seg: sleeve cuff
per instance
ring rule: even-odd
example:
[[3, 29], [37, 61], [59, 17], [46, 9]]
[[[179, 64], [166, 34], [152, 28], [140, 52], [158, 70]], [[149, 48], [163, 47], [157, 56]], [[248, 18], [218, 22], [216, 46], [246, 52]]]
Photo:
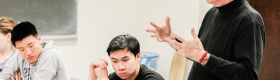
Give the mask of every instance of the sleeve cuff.
[[210, 57], [208, 61], [204, 67], [206, 67], [208, 69], [213, 72], [216, 68], [219, 62], [220, 62], [220, 58], [217, 57], [213, 55], [210, 55]]

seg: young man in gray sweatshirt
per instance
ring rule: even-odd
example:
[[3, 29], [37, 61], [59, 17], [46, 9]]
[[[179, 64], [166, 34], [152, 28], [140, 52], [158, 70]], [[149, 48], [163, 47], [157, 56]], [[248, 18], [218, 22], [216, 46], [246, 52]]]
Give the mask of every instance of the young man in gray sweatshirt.
[[62, 60], [62, 55], [58, 48], [52, 45], [53, 41], [46, 42], [42, 42], [41, 44], [41, 36], [39, 36], [35, 27], [32, 23], [28, 22], [21, 22], [21, 23], [14, 27], [13, 31], [12, 32], [12, 36], [11, 41], [12, 39], [12, 44], [15, 46], [19, 53], [13, 56], [9, 59], [4, 67], [3, 71], [0, 74], [0, 80], [7, 80], [11, 79], [13, 80], [17, 79], [22, 80], [20, 79], [27, 80], [70, 80], [70, 79], [64, 67], [63, 58]]

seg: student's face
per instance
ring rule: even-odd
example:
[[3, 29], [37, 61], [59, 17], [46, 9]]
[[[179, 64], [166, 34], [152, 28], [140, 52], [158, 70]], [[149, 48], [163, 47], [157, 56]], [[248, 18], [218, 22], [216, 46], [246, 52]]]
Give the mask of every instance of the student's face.
[[[11, 36], [11, 34], [9, 33], [6, 35], [0, 32], [0, 46], [1, 44], [0, 48], [0, 52], [4, 51], [4, 50], [8, 48], [6, 46], [12, 43], [10, 42]], [[9, 49], [10, 49], [10, 48], [9, 47]]]
[[126, 79], [131, 77], [131, 76], [136, 73], [137, 67], [140, 67], [139, 62], [141, 55], [139, 52], [136, 56], [136, 58], [133, 53], [129, 51], [126, 50], [128, 49], [120, 49], [122, 50], [117, 50], [113, 52], [110, 53], [111, 62], [113, 67], [113, 68], [118, 76], [122, 79]]
[[31, 35], [29, 36], [24, 38], [20, 41], [16, 41], [15, 43], [16, 47], [23, 58], [24, 56], [24, 60], [25, 58], [28, 62], [33, 63], [37, 61], [40, 54], [42, 50], [41, 43], [41, 37], [39, 36], [37, 36], [37, 38]]
[[207, 2], [207, 3], [211, 4], [216, 7], [220, 7], [225, 5], [233, 1], [234, 0], [206, 0]]

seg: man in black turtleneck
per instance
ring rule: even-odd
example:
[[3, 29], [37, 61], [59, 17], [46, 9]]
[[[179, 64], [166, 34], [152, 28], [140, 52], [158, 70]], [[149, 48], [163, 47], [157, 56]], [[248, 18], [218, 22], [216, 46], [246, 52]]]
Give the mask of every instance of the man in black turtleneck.
[[159, 26], [152, 22], [150, 24], [157, 29], [148, 29], [145, 31], [149, 32], [156, 33], [150, 36], [157, 37], [158, 42], [168, 42], [170, 46], [176, 49], [180, 55], [187, 57], [189, 59], [194, 61], [192, 68], [189, 75], [188, 80], [257, 80], [258, 78], [262, 60], [264, 46], [265, 44], [265, 30], [263, 21], [261, 16], [256, 10], [251, 7], [247, 1], [243, 0], [208, 0], [206, 1], [214, 6], [207, 12], [202, 23], [198, 36], [197, 37], [195, 31], [196, 30], [192, 29], [192, 35], [195, 40], [187, 40], [173, 32], [171, 33], [170, 23], [170, 19], [171, 18], [167, 17], [165, 26]]

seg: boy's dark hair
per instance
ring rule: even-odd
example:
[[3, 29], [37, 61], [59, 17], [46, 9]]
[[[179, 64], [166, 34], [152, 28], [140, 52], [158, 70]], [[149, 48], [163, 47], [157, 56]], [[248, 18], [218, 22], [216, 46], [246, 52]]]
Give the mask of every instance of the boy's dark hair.
[[31, 23], [27, 21], [26, 22], [22, 22], [16, 25], [11, 33], [12, 35], [11, 40], [13, 45], [16, 46], [15, 43], [16, 41], [20, 41], [26, 37], [30, 36], [31, 35], [37, 38], [38, 34], [35, 26]]
[[133, 53], [135, 57], [140, 51], [140, 45], [137, 39], [134, 37], [128, 34], [123, 34], [125, 35], [120, 35], [115, 37], [110, 43], [107, 49], [107, 52], [110, 57], [110, 52], [114, 52], [114, 51], [127, 48], [127, 50]]

